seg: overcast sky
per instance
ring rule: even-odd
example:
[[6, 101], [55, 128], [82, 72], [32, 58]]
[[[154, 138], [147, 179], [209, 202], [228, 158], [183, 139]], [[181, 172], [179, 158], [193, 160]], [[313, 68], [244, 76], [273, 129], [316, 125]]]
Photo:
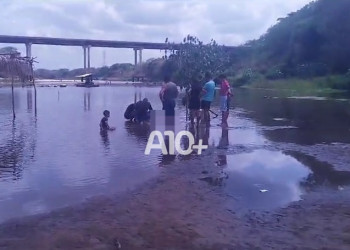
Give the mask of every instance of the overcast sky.
[[[172, 0], [36, 0], [1, 0], [0, 25], [0, 31], [2, 35], [16, 35], [72, 38], [156, 42], [164, 42], [167, 36], [171, 42], [180, 42], [188, 34], [196, 35], [201, 40], [206, 42], [213, 38], [220, 44], [231, 45], [238, 45], [260, 36], [271, 26], [276, 23], [277, 18], [285, 16], [289, 13], [298, 10], [312, 0]], [[40, 62], [35, 68], [47, 68], [51, 69], [66, 68], [77, 68], [83, 66], [83, 50], [79, 47], [72, 47], [33, 45], [32, 54]], [[104, 63], [103, 56], [105, 50], [105, 65], [111, 65], [118, 62], [133, 62], [133, 50], [127, 49], [92, 48], [91, 55], [91, 66], [100, 68]], [[143, 54], [143, 59], [162, 56], [161, 52], [146, 50]], [[14, 45], [24, 54], [25, 45]], [[0, 46], [7, 46], [7, 44], [1, 44]]]

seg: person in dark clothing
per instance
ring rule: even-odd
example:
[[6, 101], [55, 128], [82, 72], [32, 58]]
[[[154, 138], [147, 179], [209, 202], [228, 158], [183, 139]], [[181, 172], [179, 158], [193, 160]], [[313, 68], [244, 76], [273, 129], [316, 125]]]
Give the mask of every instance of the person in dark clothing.
[[100, 130], [102, 131], [115, 130], [115, 128], [114, 127], [110, 127], [108, 123], [108, 120], [110, 116], [110, 111], [106, 110], [103, 113], [104, 117], [101, 120], [99, 126], [100, 124]]
[[135, 106], [135, 120], [140, 123], [145, 121], [149, 121], [150, 117], [150, 111], [153, 110], [153, 109], [150, 103], [147, 98], [144, 98], [143, 100], [136, 103]]
[[126, 110], [124, 114], [124, 118], [131, 121], [135, 119], [135, 104], [133, 103], [129, 105]]
[[201, 100], [200, 100], [202, 89], [202, 87], [198, 78], [193, 78], [192, 81], [191, 88], [189, 94], [189, 105], [188, 107], [190, 111], [190, 116], [191, 124], [194, 125], [194, 120], [196, 117], [197, 123], [198, 124], [199, 124], [200, 118], [200, 104]]

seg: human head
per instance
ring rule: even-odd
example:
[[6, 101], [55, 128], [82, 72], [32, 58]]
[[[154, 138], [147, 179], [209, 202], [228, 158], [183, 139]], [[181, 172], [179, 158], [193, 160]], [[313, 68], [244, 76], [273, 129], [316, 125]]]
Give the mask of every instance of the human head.
[[110, 111], [108, 110], [104, 110], [103, 114], [105, 117], [109, 117], [110, 115]]
[[148, 102], [148, 100], [149, 99], [145, 98], [144, 97], [143, 102]]
[[211, 80], [212, 79], [212, 75], [208, 70], [205, 74], [205, 79], [207, 80]]
[[191, 80], [193, 86], [194, 85], [201, 83], [200, 82], [200, 80], [198, 76], [193, 76]]
[[215, 86], [216, 85], [220, 85], [222, 82], [223, 81], [221, 77], [220, 79], [220, 76], [214, 79]]
[[225, 74], [221, 74], [219, 77], [220, 80], [225, 80], [227, 78]]
[[170, 77], [171, 76], [167, 75], [165, 76], [164, 77], [164, 82], [166, 83], [170, 82]]

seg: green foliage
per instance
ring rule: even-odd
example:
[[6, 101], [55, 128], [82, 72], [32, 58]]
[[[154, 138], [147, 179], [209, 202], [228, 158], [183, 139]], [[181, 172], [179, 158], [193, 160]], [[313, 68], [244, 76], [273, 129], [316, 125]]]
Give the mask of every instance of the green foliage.
[[345, 91], [350, 91], [350, 77], [342, 75], [331, 75], [333, 76], [316, 77], [311, 79], [289, 78], [273, 80], [264, 79], [260, 79], [245, 87], [253, 88], [274, 89], [289, 91], [294, 91], [299, 94], [308, 95], [312, 95], [320, 93], [331, 93]]
[[350, 9], [350, 0], [319, 0], [312, 2], [296, 12], [290, 13], [287, 17], [279, 18], [277, 24], [271, 27], [263, 36], [256, 40], [251, 41], [240, 47], [240, 52], [234, 54], [236, 55], [234, 67], [237, 71], [242, 67], [250, 67], [257, 71], [264, 73], [268, 79], [279, 79], [285, 77], [298, 77], [305, 78], [323, 76], [330, 74], [345, 74], [350, 68], [350, 15], [348, 14]]
[[326, 83], [330, 88], [340, 90], [350, 90], [350, 76], [346, 75], [335, 75], [337, 76], [327, 77], [326, 79]]
[[274, 80], [281, 79], [285, 77], [285, 74], [281, 71], [280, 67], [272, 67], [271, 69], [267, 71], [265, 75], [267, 79], [272, 80]]
[[[109, 67], [105, 66], [100, 68], [91, 68], [89, 72], [93, 74], [97, 78], [101, 79], [112, 78], [117, 78], [121, 80], [127, 80], [131, 78], [134, 71], [134, 65], [126, 63], [124, 64], [115, 64]], [[67, 69], [51, 70], [43, 69], [39, 69], [35, 70], [35, 75], [37, 78], [48, 79], [75, 79], [76, 75], [81, 75], [86, 73], [85, 69], [79, 68], [71, 70]]]
[[108, 77], [108, 76], [110, 72], [110, 68], [106, 66], [99, 68], [95, 74], [96, 77], [99, 78], [104, 78]]
[[7, 47], [0, 48], [0, 54], [15, 54], [19, 53], [17, 49], [17, 48], [11, 46], [7, 46]]
[[229, 82], [231, 82], [232, 86], [237, 87], [253, 83], [253, 82], [258, 81], [261, 77], [261, 75], [257, 72], [255, 72], [250, 68], [246, 69], [244, 69], [242, 73], [236, 77], [230, 76], [229, 77]]
[[171, 51], [169, 58], [166, 51], [165, 57], [168, 61], [164, 64], [169, 66], [162, 72], [165, 73], [174, 75], [175, 81], [183, 86], [188, 86], [193, 78], [194, 77], [199, 77], [203, 79], [205, 72], [211, 72], [215, 76], [223, 72], [227, 69], [230, 62], [230, 56], [223, 46], [218, 45], [213, 39], [207, 44], [205, 44], [196, 37], [189, 35], [183, 40], [178, 51]]
[[329, 70], [327, 67], [327, 65], [322, 63], [307, 63], [309, 64], [305, 64], [297, 65], [296, 70], [296, 74], [294, 74], [298, 77], [307, 78], [317, 76], [324, 76], [328, 74]]

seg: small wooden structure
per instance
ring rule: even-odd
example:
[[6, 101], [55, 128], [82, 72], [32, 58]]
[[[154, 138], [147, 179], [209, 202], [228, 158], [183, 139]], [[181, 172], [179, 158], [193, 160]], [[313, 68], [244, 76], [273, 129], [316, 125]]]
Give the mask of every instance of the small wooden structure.
[[36, 113], [36, 89], [34, 79], [34, 75], [33, 66], [34, 58], [25, 57], [21, 57], [19, 53], [13, 53], [9, 54], [0, 54], [0, 74], [4, 77], [11, 78], [12, 98], [13, 118], [15, 118], [14, 90], [14, 82], [16, 77], [23, 81], [29, 81], [33, 84], [35, 91], [35, 115]]
[[76, 76], [77, 78], [81, 78], [81, 82], [83, 82], [75, 85], [78, 87], [99, 87], [99, 85], [98, 84], [94, 84], [92, 74], [90, 73], [88, 74], [87, 74]]

